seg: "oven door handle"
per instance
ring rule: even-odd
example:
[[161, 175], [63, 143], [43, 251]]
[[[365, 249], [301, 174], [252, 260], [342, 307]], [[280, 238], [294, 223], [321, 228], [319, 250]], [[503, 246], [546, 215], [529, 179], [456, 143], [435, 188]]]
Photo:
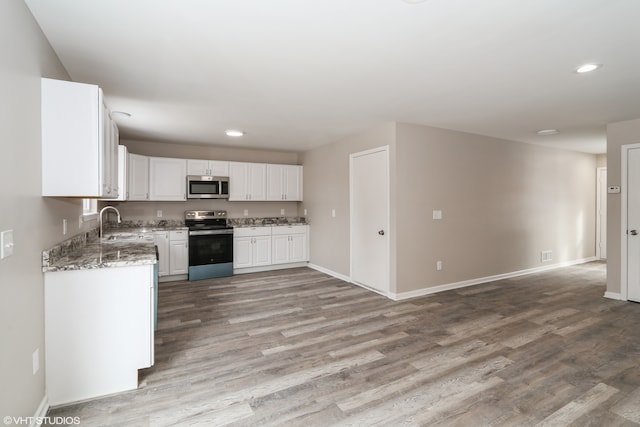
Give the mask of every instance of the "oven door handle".
[[191, 231], [189, 232], [189, 236], [197, 236], [216, 235], [233, 234], [233, 229], [223, 229], [221, 230], [205, 230]]

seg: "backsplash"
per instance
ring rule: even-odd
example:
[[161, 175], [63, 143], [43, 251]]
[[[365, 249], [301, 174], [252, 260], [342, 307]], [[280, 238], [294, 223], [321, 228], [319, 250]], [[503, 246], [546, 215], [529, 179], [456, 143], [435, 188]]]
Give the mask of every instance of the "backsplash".
[[227, 223], [228, 225], [237, 227], [242, 226], [252, 226], [275, 225], [300, 224], [306, 224], [306, 217], [259, 217], [257, 218], [243, 217], [240, 218], [228, 218]]
[[142, 228], [158, 228], [185, 227], [184, 220], [164, 219], [152, 219], [150, 220], [122, 220], [120, 224], [114, 221], [105, 222], [105, 230]]
[[60, 259], [76, 251], [87, 243], [98, 239], [99, 228], [95, 228], [89, 231], [81, 233], [68, 239], [49, 249], [42, 252], [42, 267], [48, 267], [56, 262]]

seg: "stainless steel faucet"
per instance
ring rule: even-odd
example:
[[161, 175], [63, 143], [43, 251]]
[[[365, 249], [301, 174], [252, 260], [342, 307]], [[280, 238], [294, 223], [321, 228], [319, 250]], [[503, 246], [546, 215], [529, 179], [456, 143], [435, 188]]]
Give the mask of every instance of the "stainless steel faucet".
[[119, 212], [115, 207], [111, 206], [106, 206], [100, 210], [99, 215], [99, 237], [103, 238], [103, 222], [102, 218], [103, 216], [103, 212], [109, 209], [110, 209], [114, 210], [117, 214], [117, 222], [121, 224], [121, 217]]

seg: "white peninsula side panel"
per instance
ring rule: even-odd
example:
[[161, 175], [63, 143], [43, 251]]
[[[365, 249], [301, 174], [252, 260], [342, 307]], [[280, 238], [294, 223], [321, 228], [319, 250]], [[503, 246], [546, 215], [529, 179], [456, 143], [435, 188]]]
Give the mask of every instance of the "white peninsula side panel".
[[49, 403], [54, 406], [137, 388], [138, 384], [138, 370], [153, 365], [153, 264], [123, 267], [53, 272], [45, 273], [45, 308], [46, 386]]

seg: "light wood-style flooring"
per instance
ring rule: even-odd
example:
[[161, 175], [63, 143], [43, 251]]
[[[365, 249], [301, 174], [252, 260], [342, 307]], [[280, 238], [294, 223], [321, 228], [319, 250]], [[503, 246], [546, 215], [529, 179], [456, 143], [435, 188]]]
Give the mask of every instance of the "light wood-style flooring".
[[606, 264], [595, 262], [397, 302], [310, 269], [303, 268], [202, 281], [161, 283], [155, 366], [140, 373], [141, 386], [138, 390], [50, 410], [48, 416], [79, 416], [82, 426], [402, 426], [625, 426], [640, 425], [640, 304], [604, 299]]

